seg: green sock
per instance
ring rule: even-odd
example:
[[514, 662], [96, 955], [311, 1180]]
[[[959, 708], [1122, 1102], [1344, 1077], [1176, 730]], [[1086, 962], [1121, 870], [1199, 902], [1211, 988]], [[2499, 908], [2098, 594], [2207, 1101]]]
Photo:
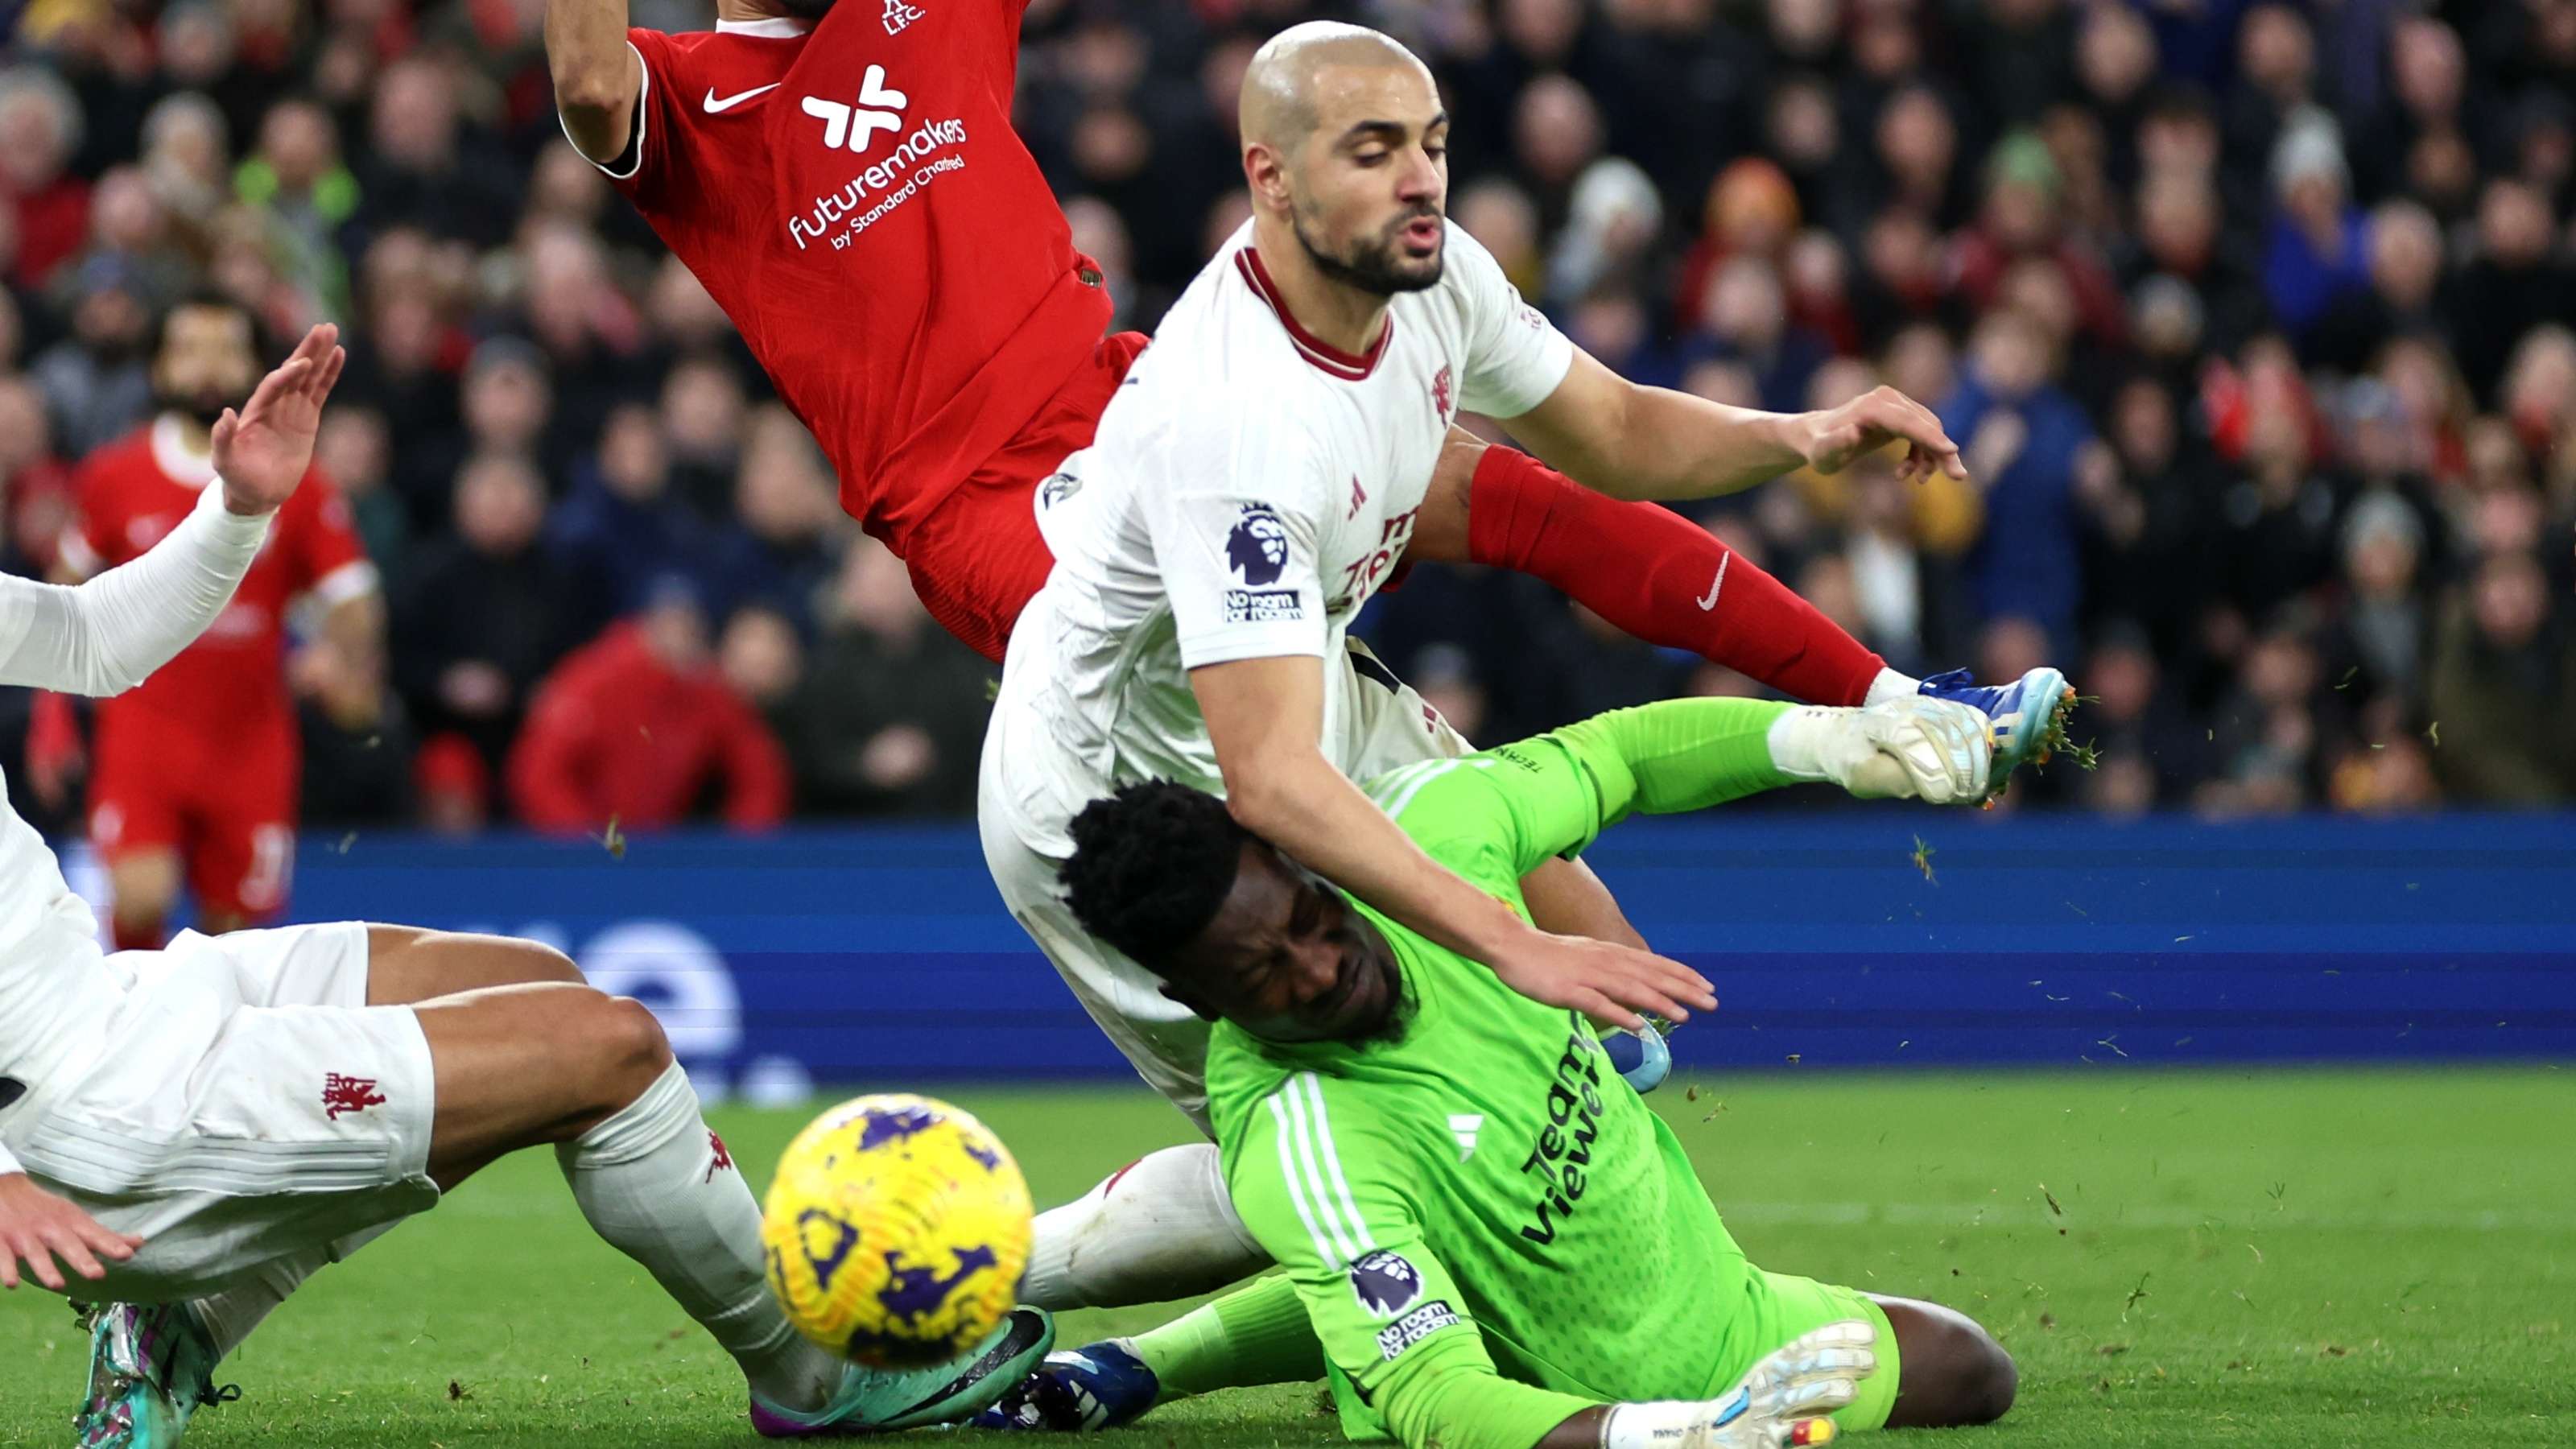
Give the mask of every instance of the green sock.
[[1158, 1378], [1166, 1399], [1226, 1388], [1315, 1381], [1324, 1375], [1323, 1353], [1291, 1279], [1275, 1274], [1221, 1297], [1168, 1324], [1133, 1338], [1129, 1346]]

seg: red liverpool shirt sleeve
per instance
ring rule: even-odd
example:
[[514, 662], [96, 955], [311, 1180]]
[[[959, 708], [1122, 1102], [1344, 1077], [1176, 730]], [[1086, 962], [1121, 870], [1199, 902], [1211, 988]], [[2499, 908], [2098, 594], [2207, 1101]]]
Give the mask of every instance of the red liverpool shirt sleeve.
[[641, 204], [661, 178], [676, 122], [670, 108], [675, 91], [670, 75], [674, 51], [664, 33], [638, 27], [628, 31], [628, 42], [642, 69], [627, 147], [612, 160], [593, 162], [617, 187]]

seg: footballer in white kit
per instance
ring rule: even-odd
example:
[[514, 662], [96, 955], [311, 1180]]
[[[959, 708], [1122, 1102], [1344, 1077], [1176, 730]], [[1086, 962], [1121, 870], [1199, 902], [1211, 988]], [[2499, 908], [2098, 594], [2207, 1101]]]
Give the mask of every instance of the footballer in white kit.
[[[981, 1408], [1044, 1356], [1053, 1332], [1043, 1312], [1015, 1311], [968, 1362], [906, 1373], [866, 1371], [801, 1338], [764, 1279], [759, 1210], [648, 1010], [589, 988], [562, 954], [528, 942], [347, 922], [178, 938], [167, 950], [102, 953], [94, 919], [35, 830], [0, 802], [0, 1290], [21, 1282], [122, 1300], [92, 1311], [91, 1381], [75, 1425], [81, 1449], [169, 1449], [216, 1390], [214, 1367], [301, 1283], [511, 1150], [553, 1144], [575, 1202], [602, 1238], [643, 1265], [745, 1371], [754, 1430], [769, 1437], [833, 1436], [961, 1418]], [[308, 466], [321, 408], [346, 359], [326, 324], [212, 427], [217, 471], [188, 515], [151, 549], [73, 589], [0, 576], [0, 682], [102, 696], [131, 688], [197, 638], [226, 606]]]
[[[1035, 508], [1056, 566], [1015, 627], [982, 761], [978, 825], [1003, 900], [1143, 1078], [1206, 1130], [1206, 1021], [1164, 994], [1162, 981], [1080, 927], [1060, 892], [1076, 814], [1124, 785], [1159, 777], [1225, 796], [1238, 822], [1323, 876], [1540, 1001], [1631, 1027], [1715, 1005], [1698, 972], [1648, 952], [1580, 861], [1550, 860], [1523, 882], [1526, 916], [1432, 860], [1351, 783], [1421, 759], [1464, 754], [1466, 743], [1346, 633], [1407, 556], [1465, 557], [1463, 503], [1449, 474], [1461, 410], [1504, 419], [1629, 497], [1683, 497], [1751, 485], [1812, 455], [1818, 418], [1752, 414], [1628, 383], [1579, 350], [1518, 295], [1491, 255], [1445, 219], [1447, 118], [1427, 68], [1384, 34], [1319, 21], [1286, 30], [1257, 51], [1244, 78], [1241, 135], [1254, 219], [1228, 239], [1163, 320], [1104, 412], [1094, 440], [1039, 486]], [[1221, 1286], [1267, 1261], [1230, 1206], [1215, 1151], [1203, 1144], [1158, 1151], [1041, 1218], [1024, 1296], [1048, 1306], [1168, 1298]], [[1781, 768], [1799, 778], [1844, 778], [1821, 763], [1873, 754], [1860, 734], [1874, 728], [1912, 749], [1898, 792], [1938, 801], [1984, 790], [1987, 717], [1967, 706], [1929, 699], [1864, 721], [1859, 710], [1793, 710]], [[1841, 446], [1908, 438], [1920, 467], [1956, 452], [1921, 409], [1877, 402], [1883, 413]]]
[[1223, 781], [1188, 671], [1229, 661], [1296, 655], [1325, 661], [1324, 752], [1345, 775], [1358, 778], [1469, 747], [1440, 717], [1346, 634], [1353, 619], [1400, 563], [1452, 420], [1461, 408], [1505, 418], [1526, 412], [1556, 389], [1572, 363], [1573, 344], [1517, 293], [1490, 254], [1458, 227], [1447, 227], [1445, 268], [1436, 287], [1394, 296], [1382, 334], [1367, 353], [1341, 352], [1309, 334], [1280, 305], [1246, 223], [1176, 302], [1103, 417], [1094, 445], [1069, 457], [1039, 491], [1040, 524], [1058, 564], [1016, 626], [984, 752], [980, 813], [985, 849], [1007, 904], [1147, 1081], [1196, 1119], [1204, 1114], [1201, 1080], [1207, 1024], [1161, 994], [1159, 980], [1081, 931], [1060, 899], [1057, 868], [1071, 854], [1070, 819], [1085, 805], [1125, 784], [1161, 776], [1222, 794]]

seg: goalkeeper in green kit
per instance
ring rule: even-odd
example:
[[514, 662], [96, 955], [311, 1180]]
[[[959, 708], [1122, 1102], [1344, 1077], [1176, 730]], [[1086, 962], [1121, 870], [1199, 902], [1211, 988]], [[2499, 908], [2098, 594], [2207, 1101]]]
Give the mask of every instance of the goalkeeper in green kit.
[[[1284, 1269], [1155, 1332], [1058, 1354], [978, 1422], [989, 1429], [1090, 1429], [1128, 1421], [1161, 1400], [1227, 1386], [1329, 1377], [1346, 1431], [1424, 1449], [1746, 1449], [1827, 1442], [1839, 1429], [1988, 1423], [2011, 1405], [2016, 1370], [1992, 1337], [1956, 1311], [1767, 1272], [1745, 1261], [1671, 1131], [1617, 1077], [1588, 1021], [1517, 995], [1486, 969], [1396, 925], [1240, 828], [1214, 796], [1154, 781], [1093, 803], [1076, 819], [1066, 895], [1084, 925], [1159, 975], [1169, 996], [1218, 1021], [1207, 1060], [1210, 1107], [1229, 1188], [1248, 1229]], [[1412, 765], [1368, 783], [1370, 794], [1427, 853], [1519, 909], [1518, 881], [1546, 858], [1574, 853], [1627, 813], [1693, 810], [1800, 780], [1842, 779], [1860, 793], [1907, 794], [1906, 772], [1984, 770], [1982, 727], [1910, 705], [1831, 711], [1736, 699], [1686, 699], [1615, 712], [1512, 746]]]

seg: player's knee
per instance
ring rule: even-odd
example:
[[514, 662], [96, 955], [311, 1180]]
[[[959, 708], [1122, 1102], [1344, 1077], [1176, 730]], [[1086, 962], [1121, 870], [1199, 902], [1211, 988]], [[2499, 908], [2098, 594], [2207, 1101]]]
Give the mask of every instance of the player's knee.
[[1995, 1422], [2010, 1410], [2017, 1395], [2018, 1369], [2008, 1352], [1977, 1322], [1953, 1309], [1915, 1300], [1881, 1299], [1880, 1303], [1896, 1332], [1901, 1355], [1899, 1399], [1890, 1421], [1891, 1427], [1953, 1427]]
[[615, 1101], [603, 1105], [621, 1106], [641, 1095], [669, 1069], [674, 1057], [665, 1032], [648, 1008], [633, 998], [596, 996], [596, 1005], [589, 1013], [588, 1044], [596, 1059], [596, 1080]]
[[1965, 1426], [1996, 1422], [2011, 1409], [2017, 1396], [2018, 1368], [2010, 1353], [1980, 1326], [1970, 1323], [1967, 1327], [1974, 1340], [1962, 1355], [1959, 1423]]
[[2010, 1354], [1979, 1324], [1963, 1315], [1949, 1314], [1944, 1322], [1939, 1356], [1944, 1384], [1938, 1399], [1945, 1406], [1939, 1421], [1952, 1426], [1972, 1426], [1996, 1422], [2010, 1410], [2017, 1395], [2018, 1369]]

